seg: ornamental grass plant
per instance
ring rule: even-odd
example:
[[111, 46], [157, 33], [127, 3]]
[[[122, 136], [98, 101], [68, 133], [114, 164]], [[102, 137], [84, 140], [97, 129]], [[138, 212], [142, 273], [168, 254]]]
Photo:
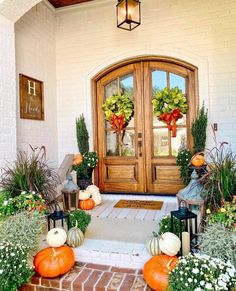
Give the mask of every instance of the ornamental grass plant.
[[46, 157], [45, 148], [43, 147], [33, 149], [31, 146], [31, 153], [29, 154], [24, 151], [19, 151], [17, 158], [13, 165], [10, 164], [3, 169], [3, 173], [0, 180], [0, 186], [4, 191], [9, 193], [12, 198], [13, 198], [21, 194], [22, 191], [27, 191], [25, 192], [33, 191], [42, 195], [48, 205], [55, 201], [56, 193], [56, 188], [59, 183], [59, 178], [57, 174], [54, 169], [49, 166]]
[[207, 152], [207, 159], [208, 161], [207, 172], [200, 180], [204, 186], [203, 197], [206, 201], [207, 206], [211, 211], [215, 211], [220, 208], [225, 201], [231, 202], [233, 200], [233, 196], [235, 192], [236, 180], [236, 156], [229, 147], [227, 143], [223, 142], [225, 143], [221, 143], [219, 147], [215, 147]]

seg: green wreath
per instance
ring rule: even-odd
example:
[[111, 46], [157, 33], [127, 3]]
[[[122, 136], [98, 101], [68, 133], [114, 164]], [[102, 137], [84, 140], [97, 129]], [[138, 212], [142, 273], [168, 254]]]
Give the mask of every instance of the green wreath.
[[124, 94], [120, 94], [122, 95], [113, 95], [106, 99], [102, 106], [102, 108], [104, 111], [105, 115], [105, 119], [108, 121], [110, 121], [112, 115], [120, 116], [123, 115], [124, 117], [125, 122], [128, 123], [131, 119], [133, 115], [134, 111], [134, 104], [132, 100], [126, 95]]
[[167, 113], [166, 114], [170, 113], [175, 109], [179, 109], [179, 110], [182, 114], [186, 114], [187, 112], [188, 107], [186, 98], [181, 89], [177, 87], [171, 88], [171, 89], [166, 87], [162, 90], [157, 90], [153, 99], [152, 102], [154, 106], [153, 111], [154, 115], [159, 118], [163, 113]]

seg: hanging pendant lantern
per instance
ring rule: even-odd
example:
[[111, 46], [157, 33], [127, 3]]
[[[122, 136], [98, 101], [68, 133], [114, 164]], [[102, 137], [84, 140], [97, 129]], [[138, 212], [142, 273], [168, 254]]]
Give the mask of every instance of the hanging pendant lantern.
[[139, 0], [118, 0], [117, 9], [117, 27], [123, 29], [131, 31], [132, 30], [141, 24], [141, 10], [140, 6], [141, 4]]

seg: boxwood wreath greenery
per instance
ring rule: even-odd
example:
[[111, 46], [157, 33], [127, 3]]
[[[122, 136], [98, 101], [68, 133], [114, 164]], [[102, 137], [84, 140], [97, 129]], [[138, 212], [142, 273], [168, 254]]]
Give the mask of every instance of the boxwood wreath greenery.
[[171, 88], [166, 87], [162, 90], [157, 90], [153, 99], [152, 102], [154, 106], [153, 111], [154, 115], [161, 121], [162, 121], [167, 124], [168, 129], [173, 132], [172, 133], [172, 137], [176, 137], [176, 133], [177, 131], [176, 126], [176, 122], [177, 120], [182, 118], [185, 113], [186, 115], [188, 107], [186, 98], [181, 89], [177, 87]]
[[134, 104], [130, 97], [124, 94], [120, 94], [122, 95], [113, 95], [106, 99], [102, 106], [102, 108], [105, 114], [105, 119], [110, 122], [110, 127], [116, 131], [121, 131], [127, 126], [133, 115], [134, 111]]
[[118, 139], [118, 147], [120, 157], [122, 154], [123, 143], [122, 141], [124, 130], [130, 121], [134, 113], [134, 104], [130, 97], [124, 94], [119, 94], [121, 95], [116, 94], [118, 95], [113, 95], [106, 99], [103, 104], [102, 107], [103, 110], [105, 115], [105, 119], [109, 122], [112, 129], [114, 129], [115, 133], [117, 133]]

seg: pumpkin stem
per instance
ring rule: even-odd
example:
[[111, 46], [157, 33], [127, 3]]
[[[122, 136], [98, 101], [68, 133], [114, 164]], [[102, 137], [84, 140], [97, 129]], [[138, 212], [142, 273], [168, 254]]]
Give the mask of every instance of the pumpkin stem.
[[78, 228], [78, 221], [76, 220], [75, 224], [75, 228]]
[[159, 236], [154, 230], [152, 233], [154, 237], [159, 237]]
[[167, 267], [168, 271], [170, 271], [170, 266], [174, 259], [172, 259], [168, 262]]

